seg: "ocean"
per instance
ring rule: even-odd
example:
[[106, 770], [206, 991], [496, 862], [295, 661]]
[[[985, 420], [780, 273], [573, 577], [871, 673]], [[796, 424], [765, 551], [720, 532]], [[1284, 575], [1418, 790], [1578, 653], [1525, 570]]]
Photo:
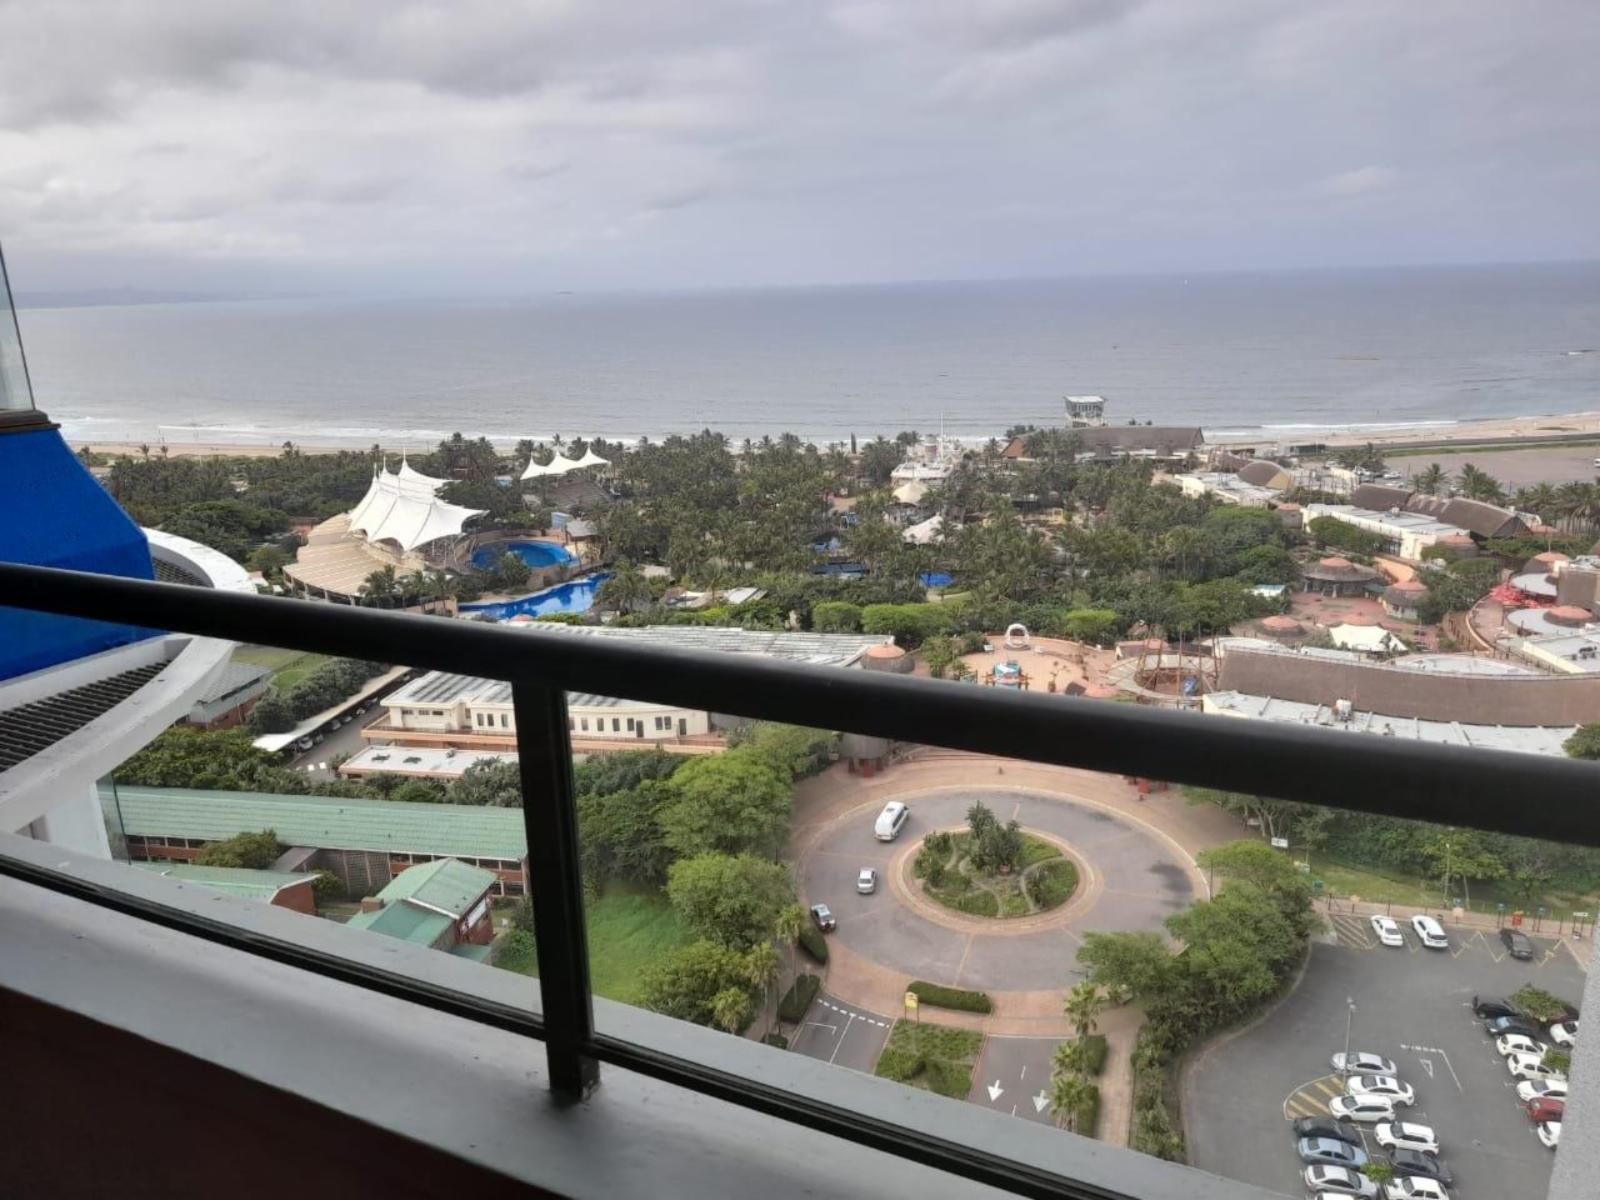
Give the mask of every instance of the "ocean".
[[1105, 395], [1109, 421], [1199, 424], [1209, 431], [1384, 428], [1475, 418], [1508, 418], [1600, 409], [1600, 264], [1066, 279], [605, 295], [559, 294], [514, 301], [404, 301], [294, 300], [25, 309], [19, 313], [37, 400], [73, 440], [324, 444], [423, 448], [454, 432], [503, 440], [580, 435], [629, 440], [713, 427], [740, 439], [793, 431], [820, 443], [911, 429], [975, 438], [998, 436], [1011, 423], [1060, 424], [1063, 394]]

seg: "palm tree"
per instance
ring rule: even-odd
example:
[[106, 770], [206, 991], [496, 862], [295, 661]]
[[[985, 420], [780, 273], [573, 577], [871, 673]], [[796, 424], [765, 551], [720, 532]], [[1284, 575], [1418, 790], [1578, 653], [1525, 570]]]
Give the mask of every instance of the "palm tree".
[[806, 911], [800, 904], [793, 904], [781, 910], [774, 923], [774, 938], [786, 947], [788, 960], [788, 973], [792, 981], [796, 974], [795, 963], [796, 947], [799, 936], [806, 923]]
[[1073, 1023], [1077, 1038], [1082, 1039], [1096, 1030], [1096, 1019], [1106, 1006], [1106, 997], [1098, 986], [1086, 981], [1076, 985], [1067, 993], [1063, 1006], [1064, 1015]]
[[141, 443], [138, 448], [142, 458], [148, 460], [150, 453], [150, 446], [146, 443]]
[[1446, 475], [1439, 463], [1434, 462], [1413, 478], [1413, 482], [1417, 489], [1425, 494], [1437, 496], [1442, 492], [1446, 483]]
[[1084, 1076], [1076, 1072], [1058, 1074], [1052, 1077], [1050, 1099], [1052, 1109], [1058, 1119], [1063, 1120], [1068, 1131], [1075, 1131], [1077, 1119], [1082, 1108], [1093, 1099], [1098, 1089]]
[[402, 600], [415, 599], [421, 602], [425, 612], [428, 591], [430, 585], [429, 574], [426, 569], [420, 569], [399, 577], [396, 581], [396, 590]]
[[396, 572], [394, 566], [385, 566], [370, 573], [361, 585], [360, 594], [368, 599], [369, 603], [378, 604], [391, 602], [397, 589]]
[[649, 582], [638, 567], [629, 559], [620, 559], [615, 565], [612, 576], [601, 587], [596, 597], [598, 603], [616, 607], [619, 612], [628, 614], [646, 605], [654, 598]]
[[740, 988], [734, 987], [724, 989], [716, 994], [711, 1000], [712, 1020], [714, 1025], [730, 1033], [736, 1034], [749, 1023], [751, 1003], [749, 994]]
[[1503, 503], [1505, 499], [1504, 489], [1496, 479], [1470, 463], [1465, 463], [1456, 479], [1457, 487], [1460, 494], [1466, 498], [1498, 504]]
[[771, 989], [778, 977], [780, 960], [776, 948], [770, 944], [761, 944], [752, 948], [747, 955], [745, 966], [745, 977], [753, 987], [759, 989], [763, 997], [763, 1009], [769, 1008], [771, 999]]
[[1551, 523], [1556, 514], [1558, 506], [1558, 489], [1550, 483], [1540, 483], [1519, 490], [1515, 497], [1518, 508], [1524, 511], [1538, 514], [1542, 522]]

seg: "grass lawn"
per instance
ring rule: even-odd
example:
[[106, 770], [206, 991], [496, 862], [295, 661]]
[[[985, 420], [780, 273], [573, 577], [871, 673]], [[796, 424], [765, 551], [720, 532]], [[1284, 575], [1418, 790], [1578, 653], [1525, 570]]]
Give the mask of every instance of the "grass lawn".
[[263, 646], [240, 646], [233, 652], [234, 661], [268, 668], [274, 673], [272, 682], [275, 689], [280, 692], [286, 692], [323, 664], [332, 661], [331, 656]]
[[[1339, 897], [1359, 896], [1363, 901], [1438, 908], [1444, 899], [1438, 880], [1427, 880], [1407, 873], [1381, 868], [1364, 867], [1312, 854], [1312, 877], [1324, 881], [1324, 893]], [[1553, 889], [1541, 898], [1530, 901], [1524, 896], [1514, 896], [1501, 883], [1487, 882], [1472, 885], [1469, 911], [1494, 914], [1497, 903], [1504, 903], [1508, 912], [1521, 908], [1531, 912], [1542, 902], [1550, 919], [1567, 919], [1574, 909], [1593, 912], [1597, 906], [1596, 898], [1576, 891]]]
[[[643, 968], [691, 941], [691, 937], [683, 921], [662, 896], [612, 887], [587, 906], [586, 917], [593, 991], [609, 999], [634, 1005], [640, 1004], [639, 977]], [[537, 965], [531, 954], [524, 960], [517, 956], [501, 958], [498, 966], [537, 976]]]
[[900, 1019], [895, 1024], [875, 1070], [876, 1075], [957, 1099], [965, 1099], [971, 1087], [973, 1071], [983, 1045], [983, 1035], [978, 1031]]

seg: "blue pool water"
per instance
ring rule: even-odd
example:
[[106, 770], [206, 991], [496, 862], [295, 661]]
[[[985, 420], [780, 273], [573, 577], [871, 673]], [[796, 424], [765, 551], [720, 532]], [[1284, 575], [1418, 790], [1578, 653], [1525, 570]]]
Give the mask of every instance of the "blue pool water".
[[580, 613], [588, 611], [593, 605], [597, 589], [611, 575], [601, 573], [570, 582], [514, 601], [495, 603], [461, 604], [461, 611], [481, 612], [493, 619], [503, 621], [518, 615], [539, 616], [561, 613]]
[[482, 547], [473, 553], [471, 561], [473, 567], [482, 570], [491, 566], [507, 553], [515, 553], [532, 569], [564, 564], [573, 561], [573, 556], [564, 548], [554, 543], [541, 541], [515, 541]]
[[928, 572], [920, 575], [919, 579], [925, 587], [937, 587], [941, 588], [950, 586], [953, 582], [953, 574], [942, 572]]

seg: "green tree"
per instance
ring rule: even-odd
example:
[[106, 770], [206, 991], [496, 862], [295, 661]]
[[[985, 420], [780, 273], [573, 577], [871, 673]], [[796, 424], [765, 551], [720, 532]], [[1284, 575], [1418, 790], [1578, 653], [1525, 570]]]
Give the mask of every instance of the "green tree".
[[392, 603], [398, 589], [398, 581], [395, 567], [387, 565], [368, 574], [360, 587], [360, 593], [370, 604], [379, 605]]
[[612, 607], [625, 614], [632, 613], [654, 602], [654, 594], [647, 579], [636, 565], [628, 559], [619, 559], [614, 566], [612, 576], [604, 582], [596, 593], [596, 603], [604, 607]]
[[1487, 837], [1475, 830], [1448, 828], [1435, 831], [1419, 848], [1419, 853], [1432, 876], [1439, 879], [1446, 900], [1452, 895], [1451, 881], [1460, 880], [1465, 900], [1470, 904], [1470, 880], [1489, 881], [1504, 878], [1508, 873], [1505, 862], [1489, 843]]
[[898, 442], [890, 442], [880, 436], [860, 449], [858, 468], [861, 475], [875, 486], [882, 486], [889, 481], [892, 472], [904, 459], [905, 446]]
[[660, 821], [667, 846], [683, 857], [716, 852], [734, 854], [749, 852], [774, 857], [786, 836], [791, 806], [791, 784], [760, 758], [735, 748], [721, 755], [698, 757], [679, 769], [669, 782], [674, 797], [660, 811]]
[[1174, 961], [1164, 938], [1154, 933], [1091, 933], [1084, 934], [1084, 943], [1077, 953], [1077, 961], [1087, 969], [1089, 981], [1119, 995], [1144, 1003], [1160, 995], [1169, 987], [1175, 972]]
[[795, 890], [789, 866], [748, 855], [730, 855], [713, 853], [682, 859], [670, 865], [666, 890], [668, 898], [698, 936], [741, 950], [772, 941], [780, 914], [796, 903]]
[[273, 830], [269, 829], [258, 832], [243, 832], [223, 841], [209, 843], [199, 850], [192, 861], [197, 865], [214, 867], [267, 869], [287, 848], [280, 844]]
[[1241, 883], [1255, 888], [1271, 899], [1301, 938], [1310, 933], [1314, 923], [1311, 886], [1307, 877], [1300, 872], [1286, 854], [1259, 840], [1243, 840], [1203, 851], [1196, 858], [1201, 868], [1221, 874], [1227, 881]]
[[1504, 504], [1507, 498], [1503, 486], [1493, 477], [1470, 463], [1464, 463], [1456, 478], [1456, 486], [1460, 495], [1466, 498], [1496, 504]]
[[1096, 1032], [1098, 1016], [1106, 1007], [1106, 998], [1101, 988], [1094, 983], [1087, 981], [1076, 985], [1068, 992], [1063, 1005], [1063, 1013], [1073, 1024], [1076, 1037], [1080, 1042], [1088, 1035]]
[[409, 779], [396, 786], [388, 795], [388, 799], [398, 802], [415, 803], [441, 803], [445, 800], [446, 789], [438, 784], [423, 779]]
[[1593, 760], [1600, 760], [1600, 724], [1591, 724], [1580, 725], [1562, 744], [1567, 755], [1577, 758]]
[[644, 1007], [672, 1017], [708, 1026], [715, 1024], [719, 1014], [731, 1015], [732, 999], [720, 998], [730, 990], [740, 992], [748, 999], [751, 993], [749, 955], [708, 940], [699, 940], [682, 947], [644, 969], [640, 975], [641, 1000]]
[[279, 766], [276, 756], [255, 748], [252, 743], [254, 734], [245, 727], [213, 732], [179, 725], [164, 732], [114, 772], [117, 783], [162, 787], [252, 791], [276, 791], [303, 794], [309, 789], [303, 775]]
[[730, 1033], [737, 1033], [747, 1026], [751, 1017], [753, 1005], [749, 992], [736, 986], [722, 989], [711, 999], [711, 1024]]
[[1053, 1075], [1051, 1082], [1050, 1101], [1052, 1110], [1069, 1131], [1075, 1131], [1080, 1112], [1097, 1096], [1097, 1087], [1079, 1072], [1065, 1072]]
[[269, 691], [258, 700], [251, 710], [248, 719], [249, 728], [260, 733], [279, 733], [288, 731], [296, 725], [296, 719], [293, 706], [285, 696], [275, 691]]
[[857, 632], [861, 630], [862, 610], [859, 605], [841, 601], [824, 601], [813, 605], [811, 612], [813, 628], [820, 632]]
[[674, 800], [674, 794], [663, 780], [646, 778], [633, 787], [615, 792], [580, 794], [578, 800], [580, 844], [586, 878], [598, 881], [617, 879], [649, 887], [662, 886], [674, 855], [666, 844], [659, 819], [662, 808]]
[[472, 763], [449, 788], [446, 795], [446, 803], [462, 805], [521, 808], [523, 801], [518, 763], [493, 760], [479, 760]]

